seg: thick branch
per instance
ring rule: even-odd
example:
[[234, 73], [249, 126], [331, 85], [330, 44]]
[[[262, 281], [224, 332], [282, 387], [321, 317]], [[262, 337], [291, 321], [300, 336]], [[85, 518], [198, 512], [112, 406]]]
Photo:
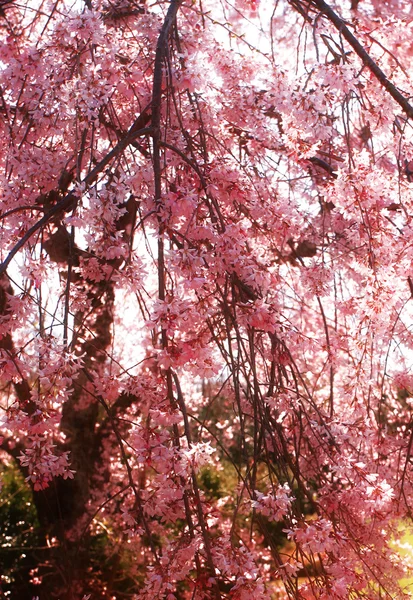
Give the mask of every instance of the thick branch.
[[163, 77], [162, 73], [163, 67], [163, 62], [166, 55], [168, 37], [169, 37], [170, 30], [174, 22], [182, 0], [172, 0], [159, 35], [157, 43], [155, 61], [153, 81], [152, 100], [152, 127], [154, 131], [154, 143], [160, 137], [159, 126], [160, 128], [161, 110], [162, 88], [162, 83]]
[[[163, 67], [170, 30], [175, 20], [181, 1], [182, 0], [172, 0], [170, 5], [157, 42], [153, 80], [152, 103], [153, 156], [154, 181], [155, 195], [155, 202], [159, 203], [162, 191], [161, 184], [160, 141], [160, 128], [161, 114]], [[158, 291], [160, 300], [164, 300], [165, 296], [164, 265], [164, 250], [162, 232], [161, 224], [158, 239]]]
[[364, 65], [368, 68], [404, 111], [409, 118], [413, 118], [413, 107], [406, 98], [386, 76], [374, 60], [370, 56], [354, 35], [350, 31], [341, 17], [336, 14], [324, 0], [313, 0], [313, 4], [318, 7], [321, 12], [329, 19], [343, 36], [362, 61]]

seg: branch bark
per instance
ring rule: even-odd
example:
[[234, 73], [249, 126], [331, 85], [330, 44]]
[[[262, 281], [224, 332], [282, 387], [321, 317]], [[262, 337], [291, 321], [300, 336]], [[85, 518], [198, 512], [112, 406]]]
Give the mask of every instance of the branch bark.
[[313, 0], [313, 4], [321, 11], [343, 36], [359, 57], [363, 63], [371, 72], [399, 105], [409, 118], [413, 118], [413, 107], [408, 100], [387, 77], [384, 73], [349, 29], [342, 18], [323, 0]]

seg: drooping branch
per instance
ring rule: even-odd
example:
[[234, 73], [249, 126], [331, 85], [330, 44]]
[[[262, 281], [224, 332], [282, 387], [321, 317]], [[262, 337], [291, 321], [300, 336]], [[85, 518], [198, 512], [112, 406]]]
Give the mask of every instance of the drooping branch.
[[359, 57], [363, 63], [371, 72], [399, 105], [409, 118], [413, 118], [413, 107], [408, 100], [387, 77], [377, 64], [371, 57], [355, 36], [351, 32], [341, 17], [323, 0], [313, 0], [312, 4], [316, 6], [321, 11], [343, 36]]
[[[153, 161], [155, 202], [157, 207], [161, 207], [162, 182], [161, 177], [161, 126], [162, 88], [164, 62], [167, 52], [169, 35], [182, 0], [172, 0], [169, 8], [157, 42], [153, 81], [152, 104]], [[207, 527], [202, 509], [199, 487], [194, 469], [192, 475], [192, 484], [197, 514], [205, 546], [206, 564], [212, 578], [212, 587], [215, 600], [220, 600], [221, 595], [216, 578], [216, 572], [212, 554], [209, 531]], [[158, 298], [164, 302], [166, 296], [165, 283], [164, 235], [164, 225], [159, 217], [158, 248]], [[177, 404], [174, 397], [172, 375], [170, 367], [166, 373], [168, 396], [172, 406]], [[186, 414], [186, 408], [177, 377], [175, 383], [177, 387], [178, 402], [185, 420]], [[169, 344], [166, 330], [162, 327], [162, 345], [165, 350]], [[186, 501], [186, 512], [189, 529], [193, 529], [192, 520], [189, 509], [189, 505]], [[191, 443], [187, 419], [186, 421], [186, 433], [188, 444]], [[197, 559], [196, 562], [199, 571], [200, 566]], [[178, 434], [175, 441], [178, 442]]]
[[[164, 60], [166, 54], [168, 37], [181, 3], [181, 0], [172, 0], [169, 8], [157, 42], [154, 71], [153, 80], [152, 103], [152, 114], [153, 148], [154, 187], [155, 195], [155, 202], [159, 203], [161, 196], [160, 136], [161, 107], [162, 95], [163, 66]], [[164, 248], [163, 244], [162, 231], [160, 231], [158, 242], [158, 292], [160, 300], [164, 300], [165, 296], [164, 265]]]
[[[116, 146], [96, 165], [80, 183], [86, 186], [90, 186], [109, 163], [112, 160], [118, 156], [138, 137], [152, 134], [152, 127], [137, 128], [142, 121], [147, 122], [147, 116], [143, 112], [135, 121], [124, 138], [120, 140]], [[74, 207], [76, 200], [76, 192], [72, 190], [59, 201], [40, 219], [27, 231], [11, 250], [6, 258], [0, 265], [0, 275], [4, 273], [11, 261], [20, 249], [23, 248], [30, 238], [57, 215]]]

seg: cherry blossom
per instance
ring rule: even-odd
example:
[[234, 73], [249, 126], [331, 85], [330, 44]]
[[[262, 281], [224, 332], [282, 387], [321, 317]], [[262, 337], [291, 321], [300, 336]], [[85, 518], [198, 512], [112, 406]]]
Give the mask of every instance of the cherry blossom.
[[[0, 383], [1, 507], [18, 507], [36, 541], [23, 547], [29, 560], [17, 559], [0, 581], [9, 597], [179, 599], [195, 600], [408, 598], [412, 556], [406, 532], [411, 526], [413, 494], [412, 376], [413, 204], [412, 6], [407, 0], [292, 1], [146, 2], [91, 0], [37, 6], [24, 0], [0, 6]], [[10, 497], [12, 485], [25, 497]], [[20, 548], [17, 535], [6, 543]]]

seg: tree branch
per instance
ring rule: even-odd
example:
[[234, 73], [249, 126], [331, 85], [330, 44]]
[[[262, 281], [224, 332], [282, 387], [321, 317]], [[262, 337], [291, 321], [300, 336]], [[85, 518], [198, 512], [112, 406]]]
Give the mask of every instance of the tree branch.
[[321, 12], [333, 23], [336, 28], [343, 36], [362, 61], [364, 65], [368, 68], [404, 111], [409, 118], [413, 118], [413, 107], [406, 98], [386, 76], [374, 60], [370, 56], [365, 49], [347, 27], [343, 19], [333, 11], [331, 7], [322, 0], [313, 0], [313, 4], [318, 7]]
[[[4, 273], [11, 261], [17, 253], [37, 231], [45, 225], [56, 215], [71, 208], [76, 203], [76, 193], [72, 190], [62, 199], [53, 206], [40, 220], [36, 222], [16, 244], [9, 253], [5, 260], [0, 265], [0, 275]], [[122, 152], [138, 137], [150, 134], [153, 132], [152, 127], [146, 127], [136, 130], [135, 129], [136, 124], [142, 116], [142, 113], [131, 127], [126, 135], [88, 174], [80, 183], [86, 186], [91, 185], [110, 161], [116, 157]]]

